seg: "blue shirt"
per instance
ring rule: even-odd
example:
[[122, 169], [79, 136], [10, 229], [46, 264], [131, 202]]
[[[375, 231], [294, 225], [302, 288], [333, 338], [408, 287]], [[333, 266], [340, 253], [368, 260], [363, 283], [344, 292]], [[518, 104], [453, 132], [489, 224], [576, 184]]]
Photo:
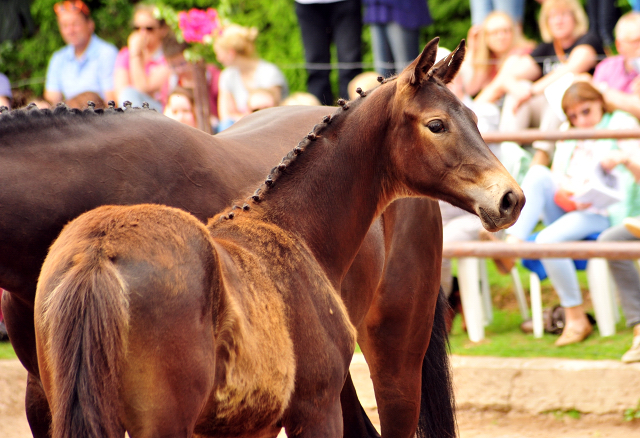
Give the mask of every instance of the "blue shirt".
[[81, 93], [91, 91], [98, 93], [102, 98], [106, 99], [105, 92], [114, 90], [114, 65], [118, 51], [115, 46], [101, 39], [94, 34], [91, 38], [87, 48], [80, 58], [75, 57], [74, 46], [68, 45], [54, 53], [49, 63], [47, 71], [45, 89], [49, 91], [61, 92], [66, 99], [73, 97]]
[[11, 98], [12, 96], [11, 88], [9, 79], [4, 75], [5, 74], [0, 73], [0, 96], [5, 96], [3, 97]]

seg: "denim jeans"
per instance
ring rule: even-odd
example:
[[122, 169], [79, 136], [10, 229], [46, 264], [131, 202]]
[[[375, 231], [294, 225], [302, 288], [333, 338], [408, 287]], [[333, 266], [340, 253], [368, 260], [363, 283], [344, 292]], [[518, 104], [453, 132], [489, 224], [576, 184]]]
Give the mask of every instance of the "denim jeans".
[[[555, 203], [554, 198], [557, 187], [549, 169], [543, 166], [537, 165], [531, 167], [524, 179], [521, 186], [526, 198], [526, 203], [517, 222], [506, 232], [524, 241], [529, 237], [540, 218], [546, 227], [536, 236], [535, 243], [555, 243], [569, 241], [580, 241], [591, 234], [603, 231], [609, 227], [609, 221], [608, 217], [588, 211], [578, 210], [566, 213]], [[575, 265], [571, 259], [567, 258], [541, 259], [550, 280], [554, 287], [563, 307], [572, 307], [582, 304], [581, 293], [577, 278]]]
[[[626, 320], [627, 326], [632, 327], [640, 323], [640, 277], [636, 265], [635, 260], [607, 260], [609, 268], [617, 288], [621, 304]], [[604, 242], [627, 241], [638, 241], [638, 238], [630, 234], [623, 225], [618, 225], [610, 228], [601, 233], [598, 240]]]
[[401, 71], [420, 54], [419, 39], [420, 34], [419, 29], [412, 29], [406, 28], [394, 22], [390, 22], [385, 24], [370, 24], [372, 40], [372, 45], [375, 71], [386, 77], [390, 76]]
[[472, 22], [472, 25], [480, 25], [489, 14], [495, 10], [502, 11], [508, 14], [515, 21], [519, 23], [523, 23], [524, 9], [524, 0], [470, 0], [470, 6]]

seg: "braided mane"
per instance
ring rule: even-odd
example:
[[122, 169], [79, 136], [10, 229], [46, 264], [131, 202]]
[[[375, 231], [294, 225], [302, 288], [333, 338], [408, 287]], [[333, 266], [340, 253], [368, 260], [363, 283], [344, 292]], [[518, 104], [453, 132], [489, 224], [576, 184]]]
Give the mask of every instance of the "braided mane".
[[[364, 91], [359, 86], [356, 90], [360, 97], [348, 102], [344, 99], [338, 99], [337, 103], [340, 107], [333, 114], [325, 116], [321, 122], [315, 125], [312, 129], [287, 155], [282, 158], [281, 162], [270, 171], [265, 180], [245, 202], [241, 206], [236, 203], [227, 214], [220, 214], [217, 219], [221, 221], [233, 219], [239, 211], [249, 211], [252, 204], [256, 205], [260, 203], [274, 186], [278, 180], [290, 166], [294, 164], [298, 156], [304, 153], [317, 140], [327, 136], [333, 130], [339, 129], [347, 116], [346, 112], [351, 108], [356, 108], [360, 106], [367, 95], [374, 90]], [[398, 77], [394, 76], [387, 78], [377, 77], [380, 84], [376, 89], [385, 84], [393, 81]]]
[[[39, 109], [33, 102], [24, 108], [20, 109], [10, 110], [4, 106], [0, 107], [0, 138], [31, 130], [37, 127], [40, 130], [56, 126], [60, 127], [61, 122], [66, 124], [77, 123], [89, 120], [96, 116], [108, 116], [125, 113], [125, 109], [121, 108], [116, 108], [113, 101], [109, 101], [109, 108], [105, 109], [94, 109], [95, 104], [89, 100], [87, 109], [82, 110], [75, 108], [70, 108], [65, 103], [60, 103], [53, 109]], [[137, 110], [156, 111], [149, 109], [148, 105], [143, 104], [143, 108], [136, 107], [132, 107], [130, 102], [127, 101], [123, 103], [127, 113]]]

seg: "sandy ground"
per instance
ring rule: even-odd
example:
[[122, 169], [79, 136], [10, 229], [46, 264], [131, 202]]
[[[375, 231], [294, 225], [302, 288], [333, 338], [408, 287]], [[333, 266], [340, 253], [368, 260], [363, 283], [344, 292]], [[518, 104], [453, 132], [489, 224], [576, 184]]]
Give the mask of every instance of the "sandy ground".
[[[594, 416], [584, 415], [579, 419], [560, 417], [551, 414], [531, 416], [514, 413], [504, 413], [493, 411], [478, 412], [471, 410], [458, 411], [459, 438], [627, 438], [640, 437], [640, 422], [627, 423], [618, 415]], [[31, 438], [24, 411], [24, 384], [27, 374], [17, 360], [0, 360], [0, 438]], [[368, 368], [360, 356], [356, 356], [351, 367], [353, 377], [362, 403], [375, 425], [379, 427], [377, 413]]]

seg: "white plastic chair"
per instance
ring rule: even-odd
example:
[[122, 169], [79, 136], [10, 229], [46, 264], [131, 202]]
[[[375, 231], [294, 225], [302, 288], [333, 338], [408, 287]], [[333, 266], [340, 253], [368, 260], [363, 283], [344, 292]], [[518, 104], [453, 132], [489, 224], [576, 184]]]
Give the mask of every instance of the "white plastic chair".
[[[479, 342], [485, 338], [484, 327], [493, 320], [492, 303], [487, 271], [486, 259], [474, 257], [458, 258], [457, 266], [459, 286], [462, 306], [469, 339], [473, 342]], [[515, 292], [521, 314], [524, 320], [529, 317], [529, 310], [520, 278], [517, 270], [514, 266], [510, 274], [514, 283]]]

